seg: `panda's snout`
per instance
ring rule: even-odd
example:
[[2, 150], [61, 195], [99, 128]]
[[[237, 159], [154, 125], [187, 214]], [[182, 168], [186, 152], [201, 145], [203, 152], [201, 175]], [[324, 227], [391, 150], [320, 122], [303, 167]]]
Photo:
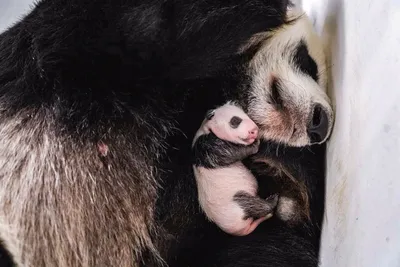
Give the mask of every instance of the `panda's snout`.
[[244, 120], [242, 123], [240, 132], [243, 132], [243, 141], [247, 142], [249, 144], [253, 143], [258, 137], [259, 131], [257, 125], [251, 120]]
[[248, 134], [248, 139], [256, 139], [258, 136], [258, 128], [256, 127], [252, 129], [251, 129]]
[[329, 133], [330, 124], [329, 119], [330, 119], [326, 110], [323, 109], [321, 105], [317, 104], [314, 108], [313, 111], [312, 116], [307, 128], [307, 132], [311, 142], [311, 144], [315, 144], [324, 141]]

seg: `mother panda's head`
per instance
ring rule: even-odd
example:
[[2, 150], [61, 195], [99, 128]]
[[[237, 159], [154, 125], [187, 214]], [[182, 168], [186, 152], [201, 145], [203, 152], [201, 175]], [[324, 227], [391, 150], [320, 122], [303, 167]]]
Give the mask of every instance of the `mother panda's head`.
[[293, 146], [304, 146], [323, 142], [327, 140], [331, 131], [333, 123], [333, 111], [326, 92], [327, 77], [324, 53], [321, 41], [314, 31], [313, 27], [307, 16], [295, 10], [289, 10], [288, 17], [290, 22], [273, 32], [258, 34], [242, 49], [246, 50], [257, 47], [257, 51], [250, 62], [248, 73], [249, 80], [246, 87], [246, 92], [241, 97], [249, 116], [259, 125], [261, 138]]

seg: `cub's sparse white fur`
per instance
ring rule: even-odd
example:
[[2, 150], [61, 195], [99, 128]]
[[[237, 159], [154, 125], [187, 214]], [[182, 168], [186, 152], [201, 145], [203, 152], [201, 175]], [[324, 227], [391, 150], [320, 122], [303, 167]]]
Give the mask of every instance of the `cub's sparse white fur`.
[[255, 141], [258, 133], [257, 125], [245, 114], [243, 110], [233, 103], [228, 103], [208, 113], [193, 141], [193, 147], [195, 158], [195, 163], [193, 167], [198, 189], [198, 196], [200, 205], [207, 217], [226, 232], [235, 235], [248, 235], [263, 221], [271, 217], [278, 198], [274, 196], [266, 200], [257, 196], [258, 185], [254, 176], [243, 164], [241, 160], [257, 152], [259, 142]]
[[[255, 140], [248, 140], [249, 132], [253, 132], [253, 138], [257, 136], [258, 131], [258, 127], [254, 123], [235, 102], [229, 101], [222, 106], [209, 112], [209, 113], [202, 123], [193, 140], [193, 144], [201, 134], [208, 134], [212, 131], [217, 137], [226, 141], [233, 142], [246, 145], [251, 143]], [[233, 130], [229, 123], [230, 119], [235, 115], [244, 119], [237, 128]], [[218, 118], [219, 119], [210, 119], [211, 116]]]

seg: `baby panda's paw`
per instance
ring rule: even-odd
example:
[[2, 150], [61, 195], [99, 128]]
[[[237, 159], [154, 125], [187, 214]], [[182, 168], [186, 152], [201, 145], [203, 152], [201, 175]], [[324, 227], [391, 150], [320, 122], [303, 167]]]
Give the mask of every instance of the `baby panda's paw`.
[[244, 215], [243, 220], [246, 220], [250, 218], [257, 219], [262, 218], [267, 219], [271, 217], [275, 210], [278, 202], [278, 195], [276, 194], [272, 195], [265, 199], [258, 197], [260, 196], [255, 196], [244, 191], [239, 191], [234, 195], [233, 200], [242, 208]]
[[253, 143], [248, 146], [248, 154], [247, 156], [253, 155], [257, 153], [259, 149], [260, 141], [259, 139], [256, 139]]
[[264, 200], [271, 206], [271, 209], [273, 209], [278, 206], [277, 205], [279, 200], [279, 196], [278, 194], [275, 194], [271, 195]]

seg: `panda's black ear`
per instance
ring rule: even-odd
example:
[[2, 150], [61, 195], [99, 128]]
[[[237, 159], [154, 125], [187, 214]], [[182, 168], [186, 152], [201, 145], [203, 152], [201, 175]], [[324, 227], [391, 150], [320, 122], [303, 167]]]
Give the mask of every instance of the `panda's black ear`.
[[207, 111], [206, 115], [206, 119], [209, 120], [211, 120], [214, 116], [214, 110], [211, 110]]

